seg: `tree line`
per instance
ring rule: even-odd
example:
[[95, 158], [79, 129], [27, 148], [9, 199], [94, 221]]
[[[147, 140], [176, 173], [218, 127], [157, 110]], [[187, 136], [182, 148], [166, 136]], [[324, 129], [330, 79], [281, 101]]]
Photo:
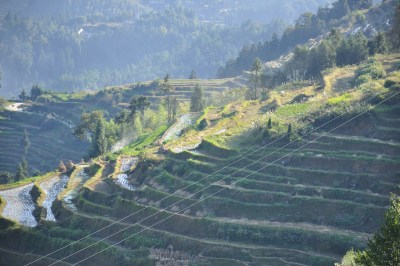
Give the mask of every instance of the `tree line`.
[[340, 20], [356, 10], [365, 9], [372, 7], [372, 0], [338, 0], [328, 7], [320, 7], [315, 15], [309, 12], [303, 14], [296, 20], [294, 25], [287, 28], [279, 39], [278, 34], [274, 34], [271, 39], [262, 43], [254, 43], [243, 47], [236, 58], [229, 60], [224, 66], [219, 68], [217, 74], [218, 77], [230, 77], [239, 75], [245, 70], [250, 69], [255, 59], [258, 58], [262, 61], [269, 61], [277, 59], [281, 55], [286, 53], [297, 45], [307, 42], [309, 39], [317, 37], [334, 26], [340, 24]]

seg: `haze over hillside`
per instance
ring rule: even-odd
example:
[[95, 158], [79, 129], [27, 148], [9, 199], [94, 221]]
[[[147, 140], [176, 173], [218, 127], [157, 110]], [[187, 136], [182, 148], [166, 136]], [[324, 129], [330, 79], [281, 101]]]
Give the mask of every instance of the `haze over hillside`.
[[191, 70], [195, 70], [200, 78], [215, 78], [217, 69], [236, 54], [244, 44], [270, 39], [273, 33], [280, 35], [286, 24], [291, 23], [304, 11], [315, 11], [319, 5], [324, 5], [330, 1], [326, 0], [310, 1], [268, 1], [268, 5], [263, 1], [120, 1], [1, 1], [0, 6], [0, 48], [0, 70], [3, 76], [0, 94], [7, 97], [16, 96], [24, 89], [29, 90], [34, 83], [60, 92], [98, 89], [108, 85], [123, 84], [151, 80], [168, 72], [175, 77], [187, 77]]
[[[400, 265], [400, 0], [338, 0], [316, 9], [317, 1], [285, 0], [278, 1], [210, 0], [190, 1], [21, 0], [2, 2], [0, 29], [1, 90], [15, 98], [0, 98], [0, 265], [195, 266], [326, 266], [373, 266]], [[146, 77], [147, 81], [135, 82], [137, 77]], [[313, 10], [292, 17], [300, 11]]]

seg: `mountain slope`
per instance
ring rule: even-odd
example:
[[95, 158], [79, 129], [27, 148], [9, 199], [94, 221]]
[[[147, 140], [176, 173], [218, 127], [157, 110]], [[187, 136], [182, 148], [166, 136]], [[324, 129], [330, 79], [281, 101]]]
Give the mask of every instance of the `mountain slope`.
[[[58, 223], [46, 222], [42, 205], [43, 192], [33, 194], [39, 212], [41, 227], [29, 229], [2, 219], [0, 245], [4, 253], [22, 254], [29, 251], [21, 260], [44, 255], [70, 244], [71, 246], [51, 254], [49, 260], [66, 258], [67, 263], [110, 265], [188, 265], [330, 265], [339, 260], [349, 248], [364, 248], [368, 237], [379, 228], [389, 201], [389, 192], [399, 193], [399, 167], [400, 135], [398, 129], [400, 102], [398, 87], [400, 55], [392, 55], [374, 57], [375, 63], [381, 63], [387, 72], [385, 77], [371, 80], [356, 88], [351, 86], [356, 68], [362, 69], [365, 65], [333, 69], [325, 73], [325, 80], [331, 80], [323, 88], [307, 82], [283, 85], [269, 92], [269, 98], [264, 101], [237, 101], [220, 108], [209, 108], [197, 116], [193, 125], [168, 141], [161, 142], [151, 137], [138, 140], [107, 160], [100, 158], [89, 164], [76, 165], [68, 174], [70, 178], [66, 188], [58, 197], [52, 208]], [[138, 154], [138, 147], [143, 150], [138, 159], [132, 159], [132, 154]], [[89, 234], [87, 238], [74, 244], [73, 242]], [[38, 187], [45, 179], [35, 181]], [[11, 258], [9, 263], [17, 263]]]

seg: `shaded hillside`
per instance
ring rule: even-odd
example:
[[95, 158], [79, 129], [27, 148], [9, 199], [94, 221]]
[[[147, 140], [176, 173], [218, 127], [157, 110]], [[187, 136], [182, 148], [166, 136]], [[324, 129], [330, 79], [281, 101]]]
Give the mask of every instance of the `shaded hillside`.
[[[29, 173], [32, 175], [38, 172], [46, 172], [51, 170], [58, 166], [60, 160], [67, 161], [71, 160], [77, 162], [81, 160], [87, 148], [87, 143], [76, 140], [72, 134], [72, 128], [64, 122], [50, 115], [34, 113], [4, 111], [0, 113], [0, 171], [6, 171], [14, 173], [25, 154], [28, 162]], [[24, 130], [26, 130], [30, 144], [26, 154], [24, 145], [25, 135]]]

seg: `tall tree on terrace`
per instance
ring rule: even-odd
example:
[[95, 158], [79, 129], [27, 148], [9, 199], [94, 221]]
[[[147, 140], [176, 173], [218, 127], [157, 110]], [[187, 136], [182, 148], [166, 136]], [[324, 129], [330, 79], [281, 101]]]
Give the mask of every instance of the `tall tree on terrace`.
[[391, 29], [389, 32], [390, 39], [392, 44], [392, 46], [396, 51], [400, 49], [400, 1], [396, 8], [394, 15], [394, 21], [392, 25]]
[[79, 139], [83, 140], [87, 138], [87, 135], [92, 135], [94, 134], [99, 120], [104, 119], [104, 116], [102, 111], [94, 111], [90, 113], [83, 113], [81, 117], [80, 122], [80, 123], [75, 127], [73, 135]]
[[252, 72], [251, 76], [252, 90], [251, 100], [256, 100], [258, 97], [258, 91], [261, 85], [261, 77], [262, 63], [260, 59], [258, 58], [253, 62], [251, 70]]
[[28, 133], [26, 127], [24, 130], [24, 137], [23, 141], [24, 149], [24, 153], [26, 156], [30, 147], [31, 143], [29, 139]]
[[138, 105], [141, 115], [143, 121], [145, 109], [150, 106], [150, 100], [149, 102], [148, 97], [144, 96], [139, 96], [138, 103]]
[[94, 135], [92, 139], [92, 147], [90, 153], [90, 157], [94, 158], [99, 156], [105, 154], [107, 150], [107, 140], [106, 136], [104, 119], [100, 119], [97, 123], [96, 128]]
[[190, 110], [192, 112], [199, 112], [203, 110], [204, 108], [204, 91], [202, 87], [198, 84], [196, 84], [191, 97]]
[[[144, 117], [144, 112], [146, 108], [146, 107], [150, 106], [150, 103], [147, 97], [145, 96], [136, 96], [131, 99], [129, 107], [129, 112], [130, 110], [129, 116], [134, 126], [135, 126], [134, 123], [137, 113], [140, 112], [142, 121]], [[124, 113], [121, 113], [121, 115], [124, 115]]]
[[173, 117], [173, 108], [171, 94], [174, 90], [174, 88], [171, 84], [170, 81], [169, 74], [166, 74], [161, 84], [159, 89], [161, 92], [162, 93], [166, 95], [165, 98], [165, 105], [166, 105], [168, 121], [172, 121]]

